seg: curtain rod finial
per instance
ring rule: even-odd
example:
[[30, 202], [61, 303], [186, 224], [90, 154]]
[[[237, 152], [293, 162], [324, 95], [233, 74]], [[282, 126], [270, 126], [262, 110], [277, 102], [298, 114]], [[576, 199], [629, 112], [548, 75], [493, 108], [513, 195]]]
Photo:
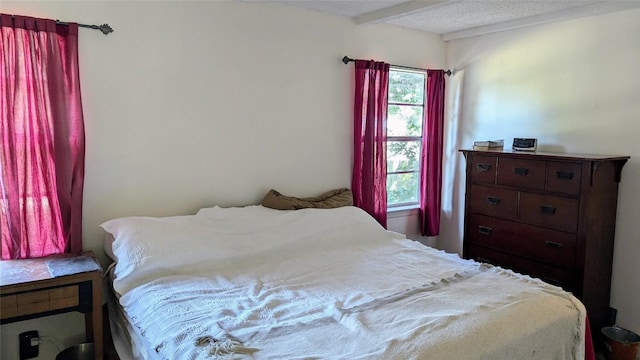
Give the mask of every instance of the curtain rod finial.
[[347, 64], [351, 61], [354, 61], [347, 56], [345, 56], [342, 58], [342, 62], [345, 64]]
[[113, 32], [113, 29], [107, 24], [103, 24], [99, 26], [98, 25], [98, 29], [105, 35], [109, 34], [109, 33]]

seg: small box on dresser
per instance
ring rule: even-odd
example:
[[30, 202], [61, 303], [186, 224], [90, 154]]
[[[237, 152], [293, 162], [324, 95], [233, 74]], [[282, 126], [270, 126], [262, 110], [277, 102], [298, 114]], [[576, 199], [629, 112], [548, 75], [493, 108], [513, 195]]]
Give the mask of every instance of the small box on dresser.
[[460, 150], [466, 158], [466, 183], [463, 257], [494, 264], [536, 277], [572, 292], [585, 304], [594, 335], [598, 334], [601, 327], [612, 325], [609, 303], [618, 190], [622, 169], [629, 157], [550, 153], [525, 153], [521, 152]]

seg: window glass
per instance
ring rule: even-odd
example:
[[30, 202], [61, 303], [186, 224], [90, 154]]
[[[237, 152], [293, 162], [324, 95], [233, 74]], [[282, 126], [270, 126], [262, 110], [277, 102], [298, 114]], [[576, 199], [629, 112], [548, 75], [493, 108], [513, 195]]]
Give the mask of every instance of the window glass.
[[421, 136], [422, 130], [423, 109], [422, 105], [418, 106], [413, 106], [389, 105], [387, 117], [387, 136]]
[[407, 71], [397, 71], [391, 70], [389, 76], [389, 84], [388, 103], [395, 103], [418, 104], [423, 104], [424, 98], [424, 88], [425, 78], [424, 73]]
[[395, 205], [417, 203], [419, 200], [418, 196], [419, 194], [418, 190], [419, 186], [419, 173], [415, 172], [409, 173], [391, 174], [387, 176], [387, 200], [388, 204], [397, 204]]
[[387, 172], [419, 171], [420, 141], [387, 141]]

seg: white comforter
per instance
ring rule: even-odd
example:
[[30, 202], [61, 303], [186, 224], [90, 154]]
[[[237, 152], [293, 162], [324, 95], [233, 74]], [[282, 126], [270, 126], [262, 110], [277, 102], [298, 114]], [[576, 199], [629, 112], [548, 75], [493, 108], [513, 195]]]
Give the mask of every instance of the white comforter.
[[102, 225], [116, 239], [110, 247], [117, 261], [114, 285], [131, 326], [144, 340], [145, 344], [134, 344], [134, 352], [141, 358], [176, 359], [239, 358], [260, 359], [583, 359], [585, 308], [572, 295], [545, 283], [501, 269], [465, 260], [430, 248], [383, 229], [365, 213], [354, 207], [326, 210], [278, 211], [255, 206], [244, 208], [207, 208], [192, 216], [165, 218], [127, 218], [113, 220]]

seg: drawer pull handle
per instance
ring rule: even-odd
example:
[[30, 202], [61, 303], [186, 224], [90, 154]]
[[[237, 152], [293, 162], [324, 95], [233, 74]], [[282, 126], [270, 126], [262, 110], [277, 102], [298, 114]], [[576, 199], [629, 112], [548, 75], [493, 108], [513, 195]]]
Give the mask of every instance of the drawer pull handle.
[[476, 167], [479, 172], [485, 172], [490, 170], [491, 169], [491, 165], [490, 164], [478, 163]]
[[492, 233], [492, 228], [485, 226], [480, 225], [479, 227], [478, 225], [478, 233], [482, 235], [490, 235], [491, 231]]
[[485, 201], [486, 202], [492, 205], [499, 205], [501, 201], [502, 200], [498, 197], [492, 196], [486, 196]]
[[528, 175], [528, 168], [513, 168], [513, 170], [514, 174], [524, 176]]
[[556, 172], [556, 177], [560, 179], [567, 180], [572, 180], [574, 175], [574, 173], [573, 172], [557, 171]]
[[556, 212], [556, 208], [552, 206], [542, 205], [541, 204], [540, 209], [543, 214], [550, 215], [554, 215]]
[[560, 243], [549, 241], [545, 241], [545, 246], [553, 248], [558, 248], [558, 249], [562, 247], [562, 244]]

